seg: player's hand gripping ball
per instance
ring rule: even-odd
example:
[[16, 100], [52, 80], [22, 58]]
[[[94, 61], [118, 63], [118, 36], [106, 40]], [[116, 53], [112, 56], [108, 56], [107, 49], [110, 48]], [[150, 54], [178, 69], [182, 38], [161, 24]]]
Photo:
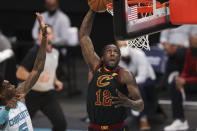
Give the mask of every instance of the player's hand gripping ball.
[[107, 8], [106, 7], [107, 4], [112, 3], [112, 0], [88, 0], [88, 4], [93, 11], [98, 12], [105, 12]]

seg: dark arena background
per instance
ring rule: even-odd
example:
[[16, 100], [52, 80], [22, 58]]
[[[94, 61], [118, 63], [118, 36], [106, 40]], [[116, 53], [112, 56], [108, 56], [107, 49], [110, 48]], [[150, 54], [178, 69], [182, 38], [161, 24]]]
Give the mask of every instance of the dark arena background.
[[[57, 73], [60, 80], [64, 83], [63, 90], [59, 92], [55, 92], [55, 95], [60, 103], [67, 122], [67, 131], [75, 131], [88, 130], [89, 120], [87, 117], [86, 106], [87, 89], [88, 85], [87, 83], [88, 79], [88, 68], [82, 56], [80, 45], [79, 45], [72, 47], [66, 46], [67, 52], [66, 57], [60, 58], [59, 63], [61, 67]], [[44, 0], [1, 0], [0, 5], [0, 30], [8, 39], [11, 43], [15, 56], [13, 61], [8, 63], [0, 62], [0, 71], [7, 75], [13, 75], [8, 70], [7, 74], [4, 70], [6, 66], [13, 69], [13, 62], [16, 69], [17, 69], [27, 53], [33, 47], [34, 43], [32, 36], [32, 30], [36, 17], [34, 12], [42, 12], [46, 11], [44, 4]], [[155, 98], [157, 104], [156, 113], [148, 117], [149, 123], [151, 126], [150, 131], [162, 131], [166, 125], [170, 125], [173, 120], [171, 102], [167, 81], [168, 71], [162, 75], [162, 79], [157, 84], [158, 88], [150, 89], [148, 93], [154, 92], [157, 96], [150, 96], [150, 102], [153, 98], [153, 107]], [[97, 13], [95, 18], [91, 35], [92, 40], [95, 50], [99, 55], [103, 47], [103, 46], [110, 43], [114, 43], [113, 28], [113, 18], [109, 13], [105, 12], [106, 13]], [[70, 19], [72, 27], [77, 27], [79, 29], [85, 15], [89, 8], [86, 0], [59, 0], [60, 9], [67, 14]], [[196, 123], [197, 119], [197, 115], [196, 111], [197, 107], [197, 99], [196, 94], [188, 97], [184, 104], [185, 113], [190, 127], [188, 131], [195, 131], [197, 127]], [[32, 120], [35, 131], [50, 131], [52, 127], [52, 124], [46, 116], [40, 111], [39, 111]], [[129, 115], [126, 121], [130, 131], [140, 131], [139, 118], [132, 115], [129, 109], [128, 113]], [[179, 56], [168, 56], [168, 60], [166, 68], [170, 71], [179, 64], [179, 61], [174, 60]], [[149, 36], [150, 46], [156, 46], [160, 41], [160, 32]], [[162, 3], [167, 1], [165, 0], [159, 0]], [[8, 76], [11, 80], [15, 78]], [[15, 84], [19, 83], [17, 79]], [[62, 48], [57, 46], [56, 48]]]

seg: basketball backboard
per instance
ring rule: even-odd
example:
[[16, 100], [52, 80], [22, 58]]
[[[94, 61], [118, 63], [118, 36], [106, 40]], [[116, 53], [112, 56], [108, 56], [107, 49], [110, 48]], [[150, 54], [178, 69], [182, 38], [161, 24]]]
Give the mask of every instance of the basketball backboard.
[[[168, 28], [173, 28], [177, 27], [182, 24], [197, 24], [197, 15], [196, 15], [194, 10], [194, 6], [197, 5], [197, 0], [189, 0], [185, 1], [187, 6], [184, 5], [183, 1], [179, 0], [171, 0], [167, 3], [160, 3], [155, 0], [113, 0], [113, 17], [114, 31], [115, 39], [118, 40], [124, 40], [133, 39], [144, 35], [156, 33]], [[143, 12], [144, 10], [145, 5], [142, 4], [140, 7], [139, 4], [133, 5], [135, 4], [131, 5], [129, 4], [134, 1], [153, 1], [150, 7], [146, 5], [145, 11], [148, 13]], [[187, 11], [184, 14], [184, 9], [189, 10], [188, 8], [192, 8], [192, 19], [188, 19], [191, 17], [187, 14], [191, 14]], [[181, 12], [183, 14], [182, 15], [177, 13]], [[176, 3], [180, 4], [181, 5], [176, 5]], [[195, 6], [195, 10], [197, 9]]]

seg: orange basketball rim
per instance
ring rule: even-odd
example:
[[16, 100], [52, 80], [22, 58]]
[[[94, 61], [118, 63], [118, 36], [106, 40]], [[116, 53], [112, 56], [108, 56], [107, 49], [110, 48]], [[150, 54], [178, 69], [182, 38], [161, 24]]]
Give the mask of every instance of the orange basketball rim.
[[[137, 10], [138, 13], [153, 13], [153, 1], [147, 0], [136, 0], [134, 1], [128, 1], [128, 5], [131, 6], [133, 6], [138, 5]], [[157, 9], [160, 8], [167, 6], [168, 4], [167, 2], [162, 4], [161, 3], [157, 1], [156, 3], [156, 7]], [[110, 3], [106, 5], [109, 10], [113, 10], [113, 3]]]

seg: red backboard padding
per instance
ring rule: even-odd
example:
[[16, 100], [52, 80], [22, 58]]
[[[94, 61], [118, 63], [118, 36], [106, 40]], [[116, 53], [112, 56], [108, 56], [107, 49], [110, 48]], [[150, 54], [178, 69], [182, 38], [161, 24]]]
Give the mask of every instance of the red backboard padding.
[[170, 17], [172, 24], [197, 24], [197, 0], [169, 0], [170, 4], [169, 2], [170, 10]]

